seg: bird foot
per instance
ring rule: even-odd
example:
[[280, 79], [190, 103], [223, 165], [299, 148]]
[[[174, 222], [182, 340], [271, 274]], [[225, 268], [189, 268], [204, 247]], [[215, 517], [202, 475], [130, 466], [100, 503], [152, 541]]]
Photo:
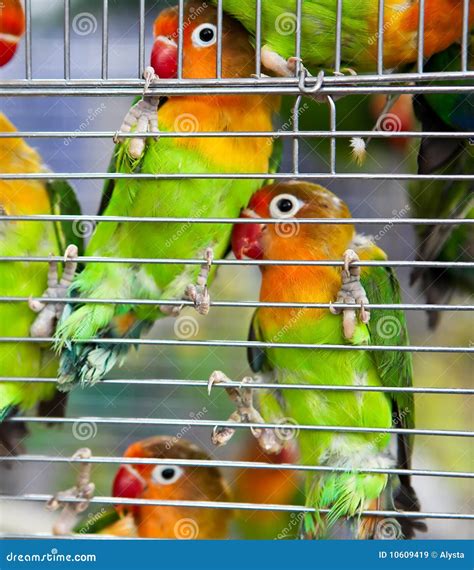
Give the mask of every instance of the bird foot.
[[354, 309], [346, 309], [337, 307], [337, 304], [360, 304], [359, 319], [362, 323], [367, 324], [370, 319], [370, 313], [364, 306], [369, 303], [365, 290], [360, 281], [360, 267], [351, 265], [356, 262], [361, 260], [355, 251], [349, 249], [344, 252], [343, 258], [344, 262], [344, 267], [342, 271], [342, 285], [337, 297], [336, 303], [330, 307], [330, 311], [336, 315], [343, 314], [343, 328], [344, 336], [349, 342], [353, 338], [357, 322], [357, 311]]
[[265, 46], [263, 46], [261, 50], [261, 62], [264, 67], [279, 77], [295, 77], [298, 58], [293, 57], [286, 60], [276, 52]]
[[196, 284], [191, 284], [186, 287], [184, 298], [192, 301], [197, 312], [202, 315], [208, 315], [210, 308], [210, 295], [208, 289], [208, 280], [211, 269], [214, 256], [212, 248], [207, 248], [204, 255], [205, 262], [201, 267], [199, 274], [197, 278]]
[[[74, 245], [69, 245], [66, 249], [64, 256], [64, 269], [60, 280], [58, 276], [58, 263], [50, 260], [49, 265], [47, 283], [47, 288], [41, 297], [52, 298], [58, 298], [65, 297], [69, 288], [73, 281], [77, 266], [75, 259], [78, 255], [78, 248]], [[30, 297], [28, 304], [30, 309], [38, 314], [30, 329], [30, 335], [34, 338], [44, 338], [51, 337], [54, 333], [56, 325], [62, 314], [65, 306], [64, 303], [43, 302], [39, 299], [34, 299]]]
[[[214, 371], [209, 378], [208, 387], [208, 391], [210, 395], [213, 385], [221, 383], [233, 383], [235, 387], [226, 388], [227, 393], [232, 401], [236, 404], [236, 410], [230, 416], [228, 421], [243, 423], [265, 423], [263, 418], [253, 404], [253, 389], [247, 385], [254, 383], [253, 377], [245, 377], [240, 384], [232, 382], [222, 371]], [[279, 440], [275, 431], [271, 429], [261, 428], [251, 428], [252, 434], [257, 440], [261, 449], [267, 453], [278, 453], [282, 450], [283, 446]], [[214, 445], [219, 446], [226, 445], [234, 435], [235, 429], [228, 427], [222, 427], [216, 426], [213, 430], [211, 440]]]
[[[135, 159], [139, 159], [143, 154], [148, 133], [159, 133], [158, 120], [158, 109], [160, 97], [147, 95], [146, 93], [151, 84], [155, 82], [158, 77], [152, 67], [147, 67], [144, 72], [145, 84], [142, 99], [136, 104], [130, 108], [121, 125], [120, 132], [128, 133], [133, 131], [136, 133], [142, 133], [144, 137], [132, 137], [128, 151], [129, 155]], [[114, 143], [123, 142], [126, 137], [116, 135], [114, 138]], [[158, 137], [156, 134], [154, 138], [156, 141]]]
[[[56, 494], [48, 501], [47, 508], [53, 511], [63, 508], [56, 522], [53, 527], [53, 534], [62, 536], [72, 534], [72, 530], [76, 523], [77, 516], [87, 509], [94, 494], [95, 486], [90, 480], [92, 466], [90, 462], [79, 463], [76, 485], [71, 488]], [[90, 449], [86, 448], [81, 448], [73, 455], [73, 459], [88, 459], [92, 457], [92, 453]], [[68, 502], [70, 498], [80, 499], [80, 502]]]

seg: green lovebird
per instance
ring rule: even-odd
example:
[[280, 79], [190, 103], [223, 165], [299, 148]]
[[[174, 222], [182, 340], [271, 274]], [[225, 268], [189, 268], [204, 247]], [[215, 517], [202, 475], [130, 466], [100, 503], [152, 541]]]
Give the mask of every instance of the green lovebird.
[[[82, 241], [80, 233], [72, 222], [10, 221], [3, 219], [0, 223], [0, 257], [62, 255], [66, 249], [66, 256], [76, 256], [81, 251]], [[0, 215], [5, 217], [44, 214], [80, 214], [80, 208], [72, 188], [64, 181], [47, 182], [32, 180], [0, 180]], [[40, 297], [44, 294], [49, 297], [65, 295], [75, 270], [75, 263], [68, 261], [61, 279], [58, 283], [56, 263], [51, 262], [49, 271], [47, 263], [31, 262], [6, 262], [0, 264], [0, 296]], [[40, 414], [45, 415], [54, 409], [54, 415], [60, 415], [61, 407], [60, 399], [55, 399], [55, 385], [51, 383], [0, 382], [0, 453], [14, 453], [16, 436], [23, 435], [14, 427], [20, 425], [3, 422], [17, 411], [25, 411], [42, 402]], [[11, 302], [0, 303], [0, 337], [51, 337], [62, 307], [54, 304], [44, 305], [36, 300], [29, 303]], [[0, 377], [10, 377], [53, 378], [57, 376], [58, 359], [50, 344], [21, 342], [0, 342]], [[19, 138], [1, 138], [0, 143], [0, 171], [4, 173], [30, 173], [47, 172], [38, 153]], [[16, 132], [15, 128], [4, 115], [0, 113], [0, 132]]]
[[[474, 215], [473, 180], [418, 180], [410, 185], [410, 198], [415, 217], [472, 219]], [[461, 93], [430, 93], [414, 96], [414, 108], [424, 131], [448, 133], [474, 130], [474, 82], [470, 81], [473, 91]], [[474, 175], [474, 143], [464, 138], [442, 138], [424, 137], [421, 142], [418, 157], [418, 174]], [[470, 261], [474, 253], [474, 233], [471, 225], [449, 226], [417, 226], [418, 240], [417, 256], [419, 260], [438, 261]], [[456, 291], [472, 293], [474, 289], [474, 269], [455, 269], [421, 268], [413, 272], [412, 278], [413, 282], [419, 281], [428, 303], [446, 303]], [[426, 72], [455, 71], [461, 70], [461, 46], [455, 45], [429, 59], [425, 66]], [[429, 325], [434, 328], [439, 320], [440, 312], [432, 311], [429, 315]], [[468, 57], [468, 68], [472, 69], [474, 64], [472, 37]]]
[[[236, 224], [233, 236], [233, 249], [236, 256], [265, 260], [345, 260], [346, 269], [330, 266], [299, 266], [261, 265], [262, 281], [260, 296], [262, 302], [336, 303], [331, 309], [264, 307], [258, 309], [252, 321], [250, 340], [271, 343], [341, 345], [344, 349], [264, 348], [249, 347], [249, 359], [253, 372], [265, 372], [265, 381], [273, 383], [386, 388], [410, 387], [412, 383], [412, 358], [408, 351], [358, 350], [356, 346], [408, 346], [408, 336], [404, 313], [396, 310], [367, 310], [362, 306], [359, 316], [351, 309], [341, 317], [337, 302], [385, 304], [400, 303], [400, 291], [396, 275], [390, 268], [376, 266], [360, 267], [351, 265], [356, 260], [386, 260], [386, 254], [367, 238], [356, 234], [352, 224], [302, 224], [297, 221], [304, 218], [350, 218], [350, 213], [343, 201], [321, 186], [303, 182], [268, 185], [254, 195], [242, 216], [257, 220], [255, 224]], [[412, 394], [405, 392], [280, 389], [276, 392], [274, 400], [279, 402], [280, 411], [276, 411], [275, 404], [261, 406], [262, 417], [266, 422], [275, 423], [278, 413], [286, 426], [281, 429], [293, 431], [299, 445], [301, 464], [337, 469], [307, 472], [305, 505], [316, 509], [316, 514], [304, 517], [303, 532], [305, 537], [329, 538], [338, 527], [333, 527], [341, 518], [348, 517], [353, 538], [412, 537], [415, 528], [422, 529], [425, 525], [417, 519], [385, 520], [375, 516], [359, 517], [361, 511], [401, 509], [411, 511], [419, 511], [419, 504], [408, 474], [397, 476], [384, 473], [367, 474], [364, 469], [411, 469], [412, 440], [405, 434], [398, 434], [396, 459], [390, 455], [391, 435], [382, 431], [389, 428], [412, 428], [414, 424], [414, 406]], [[298, 429], [297, 425], [350, 427], [356, 430], [350, 432]], [[216, 428], [213, 438], [214, 443], [223, 445], [229, 437], [224, 428]], [[256, 416], [247, 399], [242, 418], [254, 422]], [[282, 219], [278, 224], [258, 224], [258, 218]], [[375, 428], [381, 432], [357, 432], [358, 428]]]
[[[378, 0], [358, 0], [342, 3], [341, 50], [341, 64], [357, 71], [375, 71], [377, 62], [378, 40]], [[297, 22], [296, 18], [297, 0], [262, 0], [262, 62], [265, 67], [279, 75], [294, 75], [294, 63]], [[322, 68], [333, 69], [335, 65], [336, 25], [337, 0], [302, 0], [302, 26], [301, 30], [302, 44], [301, 56], [304, 64], [312, 72]], [[386, 0], [384, 4], [384, 22], [383, 27], [384, 49], [384, 68], [398, 68], [414, 63], [417, 59], [417, 44], [419, 9], [419, 0], [408, 2], [404, 0]], [[425, 0], [424, 56], [428, 57], [445, 49], [462, 37], [463, 0]], [[256, 0], [223, 0], [223, 9], [243, 23], [252, 34], [256, 34]], [[471, 3], [469, 15], [471, 24], [474, 19], [474, 7]]]
[[[156, 180], [121, 179], [107, 182], [101, 213], [112, 216], [183, 217], [189, 218], [236, 217], [262, 182], [254, 179], [163, 179]], [[75, 383], [90, 384], [99, 381], [126, 352], [125, 344], [75, 343], [71, 341], [100, 338], [136, 338], [151, 326], [156, 319], [170, 313], [169, 308], [148, 305], [76, 304], [65, 312], [57, 332], [57, 344], [63, 349], [59, 380], [65, 390]], [[269, 137], [245, 138], [162, 137], [157, 140], [149, 138], [143, 153], [136, 153], [132, 141], [118, 143], [111, 171], [122, 173], [176, 174], [237, 173], [267, 173], [271, 171], [272, 141]], [[149, 258], [203, 258], [212, 249], [214, 258], [221, 259], [230, 249], [231, 226], [227, 224], [150, 223], [101, 222], [97, 227], [86, 250], [86, 256]], [[163, 131], [174, 132], [272, 131], [272, 116], [279, 107], [279, 97], [262, 95], [205, 95], [169, 97], [149, 120]], [[181, 300], [188, 284], [198, 281], [197, 291], [207, 293], [199, 267], [174, 264], [88, 263], [73, 285], [71, 294], [77, 297], [124, 299], [149, 299]], [[216, 76], [216, 10], [190, 1], [186, 4], [183, 58], [183, 78], [211, 78]], [[224, 77], [250, 77], [254, 69], [254, 52], [245, 28], [227, 16], [224, 20], [222, 72]], [[154, 25], [155, 42], [151, 62], [159, 77], [175, 77], [177, 67], [178, 12], [175, 7], [161, 13]]]

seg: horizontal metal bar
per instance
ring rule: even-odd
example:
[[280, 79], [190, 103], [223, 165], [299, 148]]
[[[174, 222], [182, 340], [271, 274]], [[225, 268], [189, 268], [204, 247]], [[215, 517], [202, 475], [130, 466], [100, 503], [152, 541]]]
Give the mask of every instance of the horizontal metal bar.
[[[461, 139], [474, 137], [474, 131], [439, 132], [435, 131], [392, 131], [388, 130], [354, 131], [343, 131], [305, 130], [296, 132], [297, 136], [301, 138], [323, 138], [327, 137], [338, 138], [353, 138], [353, 137], [390, 139], [395, 138], [430, 138]], [[194, 131], [190, 132], [182, 131], [167, 131], [147, 132], [146, 137], [175, 138], [294, 138], [295, 131], [276, 130], [274, 131]], [[105, 131], [28, 131], [0, 132], [0, 139], [5, 138], [49, 138], [80, 139], [121, 137], [126, 138], [143, 138], [143, 133], [137, 132]]]
[[[203, 259], [183, 258], [139, 258], [88, 256], [77, 256], [74, 260], [80, 263], [109, 263], [140, 264], [176, 265], [203, 265]], [[213, 261], [213, 265], [242, 266], [301, 266], [330, 267], [343, 267], [343, 261], [329, 260], [262, 260], [240, 259], [217, 259]], [[372, 261], [367, 259], [351, 263], [352, 267], [404, 267], [413, 268], [417, 267], [469, 269], [474, 267], [474, 262], [417, 261], [391, 260]], [[54, 261], [63, 262], [65, 257], [59, 256], [0, 256], [0, 262], [47, 262]]]
[[[224, 81], [221, 85], [197, 86], [190, 87], [174, 83], [170, 86], [151, 87], [148, 91], [150, 95], [166, 97], [176, 96], [249, 95], [281, 95], [296, 96], [301, 95], [298, 85], [290, 86], [281, 85], [273, 86], [265, 86], [257, 84], [246, 86], [227, 86]], [[143, 95], [143, 87], [59, 87], [24, 87], [4, 88], [0, 88], [0, 97], [45, 97], [49, 96], [56, 97], [61, 96], [78, 97], [134, 97]], [[376, 86], [329, 86], [323, 86], [317, 93], [321, 95], [335, 96], [383, 94], [437, 94], [471, 93], [472, 87], [468, 85], [426, 85], [422, 86], [410, 85], [397, 86], [381, 84]]]
[[[140, 299], [126, 298], [128, 299], [65, 297], [46, 297], [0, 296], [0, 303], [21, 303], [33, 300], [39, 300], [43, 303], [86, 304], [98, 304], [158, 306], [173, 306], [180, 305], [193, 307], [195, 302], [189, 300], [173, 299]], [[316, 309], [329, 309], [334, 307], [334, 303], [274, 302], [250, 301], [210, 301], [211, 307], [230, 308], [293, 308]], [[369, 303], [364, 305], [367, 309], [388, 310], [401, 310], [428, 311], [432, 312], [441, 311], [474, 311], [474, 305], [457, 305], [409, 304], [373, 304]], [[347, 309], [360, 309], [360, 305], [345, 303], [337, 303], [338, 308]]]
[[[328, 385], [271, 383], [259, 382], [252, 383], [252, 389], [264, 389], [279, 390], [283, 389], [337, 391], [344, 392], [369, 392], [392, 393], [404, 393], [444, 395], [474, 395], [474, 389], [464, 388], [412, 387], [366, 386]], [[208, 380], [154, 379], [104, 379], [101, 384], [145, 386], [152, 385], [179, 387], [197, 387], [208, 390]], [[35, 377], [0, 376], [0, 382], [6, 382], [21, 383], [25, 382], [32, 383], [58, 383], [58, 379], [54, 377], [45, 378]], [[229, 382], [222, 382], [212, 387], [222, 389], [231, 388], [235, 388], [235, 383]]]
[[462, 174], [450, 175], [435, 174], [429, 175], [408, 174], [408, 173], [401, 174], [393, 172], [387, 173], [306, 173], [268, 173], [264, 174], [260, 173], [165, 173], [161, 174], [139, 173], [112, 173], [90, 172], [48, 173], [0, 173], [0, 180], [118, 180], [122, 179], [153, 180], [182, 180], [186, 179], [201, 180], [215, 179], [224, 180], [331, 180], [339, 179], [344, 180], [385, 180], [422, 181], [442, 180], [451, 181], [474, 181], [474, 175], [466, 175]]
[[166, 459], [93, 456], [89, 458], [83, 458], [43, 455], [26, 454], [14, 456], [0, 456], [0, 462], [39, 463], [81, 463], [135, 465], [172, 465], [198, 467], [215, 467], [225, 469], [253, 469], [313, 472], [336, 472], [345, 473], [349, 472], [358, 473], [401, 475], [436, 477], [460, 478], [467, 479], [474, 478], [474, 472], [461, 472], [411, 469], [381, 468], [371, 468], [349, 467], [345, 468], [326, 466], [313, 466], [285, 463], [281, 464], [253, 461], [200, 460], [170, 458]]
[[[439, 353], [474, 353], [474, 347], [468, 346], [431, 346], [353, 345], [325, 344], [285, 343], [229, 340], [190, 340], [168, 339], [130, 338], [94, 338], [90, 339], [67, 340], [69, 342], [79, 344], [120, 345], [165, 346], [221, 347], [231, 347], [246, 348], [250, 347], [261, 348], [328, 350], [355, 351], [381, 351]], [[37, 338], [29, 337], [22, 337], [4, 336], [0, 338], [0, 343], [30, 343], [37, 344], [52, 343], [57, 340], [52, 337]]]
[[[250, 218], [210, 218], [202, 217], [198, 218], [188, 217], [115, 216], [105, 215], [76, 215], [54, 214], [38, 214], [36, 215], [0, 215], [0, 222], [30, 221], [34, 222], [43, 221], [108, 222], [157, 223], [179, 223], [202, 224], [255, 224], [257, 220]], [[343, 225], [365, 224], [380, 225], [474, 225], [474, 218], [402, 218], [394, 217], [392, 218], [297, 218], [293, 219], [259, 218], [257, 223], [280, 225], [284, 223], [312, 224]]]
[[[136, 499], [120, 498], [120, 504], [126, 505], [149, 506], [170, 506], [184, 508], [201, 508], [266, 511], [311, 513], [318, 512], [322, 514], [328, 513], [330, 509], [318, 509], [297, 505], [247, 503], [212, 501], [199, 501]], [[368, 516], [405, 518], [457, 519], [474, 520], [474, 514], [458, 513], [407, 512], [372, 510], [359, 512], [357, 516]], [[0, 495], [0, 500], [9, 501], [48, 502], [54, 495], [32, 493], [21, 495]], [[91, 499], [90, 503], [117, 505], [117, 497], [98, 496]], [[84, 502], [84, 498], [61, 497], [61, 501], [69, 503], [77, 503]]]
[[226, 420], [198, 420], [194, 419], [150, 418], [110, 417], [61, 417], [14, 416], [3, 421], [17, 423], [76, 424], [80, 423], [103, 424], [170, 426], [185, 426], [207, 427], [222, 426], [240, 429], [247, 428], [280, 430], [285, 429], [322, 432], [353, 433], [369, 433], [402, 434], [451, 437], [474, 437], [474, 432], [462, 430], [449, 430], [406, 428], [384, 428], [366, 427], [293, 424], [234, 422]]

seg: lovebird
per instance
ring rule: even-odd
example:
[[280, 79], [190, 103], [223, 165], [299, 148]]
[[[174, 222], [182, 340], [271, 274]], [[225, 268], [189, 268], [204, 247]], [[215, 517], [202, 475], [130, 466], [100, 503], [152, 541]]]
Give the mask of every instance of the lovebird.
[[25, 17], [21, 0], [2, 0], [0, 8], [0, 67], [2, 67], [10, 61], [16, 53], [19, 42], [25, 31]]
[[[176, 300], [178, 306], [185, 292], [204, 313], [208, 308], [207, 277], [213, 277], [215, 271], [210, 270], [211, 258], [220, 259], [230, 250], [231, 225], [227, 224], [153, 223], [99, 223], [86, 250], [86, 256], [149, 258], [205, 258], [203, 267], [173, 264], [89, 263], [74, 282], [71, 293], [75, 297]], [[188, 178], [151, 180], [125, 179], [106, 182], [101, 213], [114, 216], [156, 216], [197, 218], [216, 217], [236, 217], [262, 182], [254, 179], [229, 180]], [[136, 337], [148, 330], [156, 319], [170, 314], [177, 315], [176, 307], [98, 304], [75, 305], [66, 311], [57, 331], [57, 345], [62, 351], [59, 381], [65, 390], [78, 383], [84, 386], [98, 382], [127, 351], [127, 346], [95, 343], [74, 344], [77, 340], [110, 337]], [[211, 173], [267, 173], [271, 171], [273, 141], [269, 138], [191, 138], [148, 138], [143, 153], [136, 153], [132, 140], [121, 141], [116, 148], [111, 172], [160, 174]], [[159, 124], [160, 131], [272, 131], [272, 115], [278, 110], [279, 98], [271, 95], [206, 95], [170, 97], [149, 118], [152, 125]], [[183, 78], [211, 78], [216, 76], [216, 9], [195, 1], [186, 3], [184, 18], [186, 22], [183, 51]], [[254, 70], [254, 51], [247, 32], [237, 21], [225, 16], [223, 24], [222, 64], [224, 77], [250, 77]], [[176, 74], [178, 14], [177, 8], [170, 8], [161, 13], [154, 25], [155, 41], [150, 61], [159, 77], [172, 77]], [[137, 113], [147, 101], [142, 101], [131, 110]]]
[[[342, 9], [341, 48], [341, 65], [359, 72], [374, 71], [377, 63], [378, 35], [378, 0], [359, 0], [355, 2], [343, 2]], [[262, 0], [262, 62], [265, 67], [278, 75], [295, 75], [295, 47], [297, 23], [296, 14], [297, 0]], [[302, 5], [302, 37], [301, 56], [304, 64], [312, 73], [322, 68], [333, 69], [335, 65], [336, 25], [337, 0], [303, 0]], [[384, 47], [383, 60], [385, 69], [400, 68], [417, 61], [417, 45], [419, 10], [420, 1], [386, 0], [384, 4]], [[463, 0], [425, 0], [424, 56], [429, 57], [435, 53], [443, 50], [462, 37]], [[243, 23], [254, 36], [256, 32], [256, 4], [254, 0], [223, 0], [223, 9]], [[471, 3], [469, 11], [470, 26], [474, 20], [474, 7]]]
[[[228, 538], [230, 531], [229, 527], [233, 514], [232, 509], [218, 509], [182, 507], [127, 505], [119, 505], [114, 508], [85, 518], [73, 531], [80, 534], [102, 534], [126, 537], [177, 539], [219, 539]], [[231, 500], [229, 487], [220, 470], [215, 467], [197, 467], [173, 465], [161, 465], [125, 464], [119, 468], [113, 482], [112, 493], [114, 497], [136, 499], [190, 501], [210, 501], [227, 502]], [[210, 458], [205, 452], [189, 441], [166, 436], [156, 436], [131, 444], [123, 456], [129, 458], [209, 460]]]
[[[81, 252], [82, 238], [72, 222], [41, 222], [0, 220], [0, 256], [35, 256], [62, 255], [66, 249], [66, 258], [76, 256]], [[5, 217], [41, 214], [80, 214], [80, 208], [73, 189], [65, 181], [9, 180], [0, 180], [0, 215]], [[32, 262], [7, 262], [0, 264], [0, 296], [51, 297], [65, 295], [77, 265], [67, 260], [62, 277], [58, 280], [58, 268], [55, 262], [48, 264]], [[41, 404], [41, 415], [46, 415], [55, 409], [54, 415], [60, 415], [62, 398], [55, 399], [55, 385], [50, 383], [0, 382], [0, 439], [2, 452], [12, 453], [14, 449], [19, 424], [9, 424], [2, 421], [17, 411], [24, 411]], [[0, 337], [47, 337], [52, 335], [61, 307], [31, 300], [30, 303], [10, 302], [0, 302]], [[0, 377], [57, 377], [58, 359], [52, 346], [47, 343], [0, 343]], [[0, 171], [4, 173], [34, 173], [47, 171], [39, 154], [21, 138], [0, 138]], [[15, 126], [0, 112], [0, 132], [16, 132]]]
[[[262, 280], [260, 302], [335, 303], [332, 308], [259, 308], [253, 317], [249, 339], [274, 343], [358, 346], [383, 345], [409, 345], [404, 313], [396, 310], [367, 310], [363, 307], [355, 319], [351, 309], [342, 317], [337, 302], [352, 303], [358, 297], [375, 304], [400, 303], [400, 288], [394, 271], [387, 267], [356, 267], [351, 262], [358, 260], [385, 261], [387, 255], [368, 238], [358, 234], [352, 224], [302, 224], [297, 221], [304, 218], [351, 218], [350, 212], [345, 203], [327, 189], [314, 184], [294, 181], [266, 186], [254, 195], [242, 216], [255, 219], [255, 224], [236, 224], [233, 237], [233, 249], [237, 258], [248, 257], [261, 260], [344, 260], [345, 269], [331, 266], [261, 266]], [[366, 474], [357, 470], [394, 468], [410, 469], [413, 441], [405, 434], [397, 435], [397, 458], [392, 458], [390, 450], [391, 434], [298, 430], [298, 425], [331, 426], [384, 429], [394, 427], [411, 428], [414, 424], [414, 406], [412, 394], [404, 392], [301, 390], [281, 388], [275, 395], [281, 406], [281, 417], [296, 433], [302, 465], [335, 467], [342, 471], [308, 472], [304, 503], [318, 511], [304, 518], [302, 533], [304, 537], [330, 537], [335, 523], [348, 516], [352, 538], [368, 539], [389, 534], [393, 537], [412, 538], [415, 528], [424, 529], [423, 522], [410, 519], [384, 521], [376, 517], [359, 517], [363, 510], [419, 510], [419, 503], [408, 475]], [[289, 384], [389, 387], [408, 387], [412, 385], [412, 359], [409, 352], [387, 351], [287, 348], [250, 348], [248, 352], [249, 362], [254, 373], [263, 373], [266, 382]], [[254, 416], [247, 398], [246, 407], [237, 411], [246, 422]], [[214, 434], [213, 443], [226, 443], [227, 434], [218, 430]], [[258, 218], [273, 218], [282, 220], [277, 224], [259, 223]], [[261, 409], [265, 422], [275, 422], [275, 410], [269, 415]], [[319, 514], [318, 509], [328, 509], [327, 513]]]
[[[432, 180], [416, 180], [409, 187], [411, 203], [415, 217], [472, 219], [474, 215], [474, 185], [472, 181]], [[414, 108], [424, 131], [447, 132], [474, 131], [474, 83], [471, 79], [472, 91], [465, 93], [435, 93], [417, 94], [414, 98]], [[474, 144], [465, 138], [444, 138], [422, 137], [418, 155], [418, 174], [474, 175]], [[471, 225], [454, 226], [417, 226], [417, 259], [432, 261], [470, 261], [474, 253], [474, 233]], [[471, 295], [474, 291], [474, 269], [462, 269], [416, 268], [412, 274], [412, 283], [418, 282], [428, 304], [447, 303], [455, 292], [465, 292]], [[427, 62], [425, 68], [427, 72], [453, 71], [461, 69], [461, 47], [456, 44], [443, 52], [435, 55]], [[435, 328], [440, 319], [440, 312], [431, 310], [428, 314], [429, 327]], [[470, 49], [468, 53], [468, 69], [474, 69], [474, 48], [471, 35]]]

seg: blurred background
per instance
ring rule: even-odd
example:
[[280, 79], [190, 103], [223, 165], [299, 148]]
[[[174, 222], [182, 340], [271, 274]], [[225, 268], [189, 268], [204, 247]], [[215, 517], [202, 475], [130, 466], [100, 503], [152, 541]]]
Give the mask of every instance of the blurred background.
[[[209, 399], [205, 389], [101, 384], [86, 391], [76, 390], [71, 394], [68, 411], [69, 416], [179, 418], [226, 419], [232, 410], [225, 393], [215, 389]], [[132, 441], [157, 434], [184, 435], [220, 459], [244, 458], [249, 444], [249, 432], [240, 429], [228, 447], [215, 450], [210, 443], [210, 428], [153, 427], [140, 425], [95, 425], [78, 439], [72, 432], [72, 425], [49, 429], [32, 424], [28, 453], [70, 456], [78, 447], [89, 446], [95, 455], [120, 455]], [[2, 97], [1, 109], [21, 131], [83, 131], [118, 130], [131, 102], [127, 97]], [[224, 370], [230, 378], [238, 379], [248, 374], [244, 348], [142, 347], [130, 355], [122, 368], [115, 370], [112, 377], [130, 379], [150, 378], [206, 380], [214, 369]], [[342, 180], [322, 181], [348, 203], [354, 217], [411, 217], [406, 183], [389, 178], [382, 181]], [[63, 78], [63, 0], [33, 0], [33, 78]], [[72, 0], [71, 5], [71, 77], [76, 79], [100, 77], [101, 49], [101, 2]], [[55, 172], [106, 172], [113, 148], [111, 139], [37, 139], [27, 141], [40, 151], [45, 163]], [[138, 3], [127, 0], [109, 0], [109, 78], [138, 77]], [[52, 493], [74, 484], [74, 472], [67, 464], [23, 463], [1, 470], [1, 493]], [[469, 387], [472, 380], [472, 359], [466, 354], [415, 354], [415, 386]], [[472, 449], [468, 438], [416, 437], [414, 468], [459, 471], [472, 471]], [[417, 428], [473, 429], [473, 415], [467, 398], [460, 396], [417, 395]], [[425, 511], [472, 512], [472, 484], [464, 479], [416, 477], [414, 483]], [[411, 311], [407, 314], [412, 345], [473, 345], [473, 328], [469, 313], [444, 313], [437, 333], [428, 332], [425, 313]], [[246, 340], [252, 310], [214, 308], [210, 318], [198, 318], [191, 312], [197, 323], [187, 338]], [[407, 141], [374, 140], [370, 145], [368, 159], [361, 172], [414, 172], [417, 146]], [[259, 287], [258, 269], [222, 267], [211, 289], [214, 300], [258, 300]], [[41, 504], [19, 503], [1, 506], [0, 532], [50, 532], [52, 517]], [[337, 128], [343, 130], [371, 130], [383, 101], [350, 95], [337, 103]], [[358, 228], [374, 236], [393, 260], [414, 259], [414, 230], [408, 225], [395, 225], [388, 228], [372, 226]], [[329, 173], [328, 140], [304, 139], [300, 142], [301, 172]], [[300, 112], [300, 129], [329, 129], [327, 106], [303, 99]], [[473, 534], [471, 524], [463, 521], [430, 520], [428, 538], [466, 538]], [[85, 214], [95, 214], [100, 200], [102, 181], [85, 180], [74, 182]], [[356, 172], [359, 168], [352, 160], [348, 140], [337, 139], [337, 172]], [[108, 495], [115, 466], [95, 466], [93, 476], [98, 495]], [[13, 61], [0, 70], [0, 79], [24, 78], [24, 41]], [[152, 24], [165, 2], [146, 2], [146, 52], [148, 57], [152, 40]], [[425, 302], [419, 292], [409, 286], [409, 269], [399, 269], [405, 303]], [[149, 335], [155, 338], [183, 338], [171, 319], [165, 319]], [[291, 518], [271, 514], [267, 539], [276, 537], [275, 524], [287, 527]], [[257, 514], [243, 511], [239, 516], [244, 525], [235, 524], [235, 537], [242, 536], [242, 527], [256, 520]], [[398, 112], [409, 130], [417, 127], [408, 106], [401, 104]], [[291, 141], [285, 143], [282, 171], [291, 171]], [[243, 476], [241, 472], [224, 470], [232, 486]], [[293, 126], [282, 115], [280, 128], [287, 131]], [[298, 477], [291, 480], [296, 489], [293, 502], [297, 502]], [[287, 114], [294, 101], [288, 100], [284, 103]], [[464, 299], [453, 299], [453, 303], [468, 302]]]

